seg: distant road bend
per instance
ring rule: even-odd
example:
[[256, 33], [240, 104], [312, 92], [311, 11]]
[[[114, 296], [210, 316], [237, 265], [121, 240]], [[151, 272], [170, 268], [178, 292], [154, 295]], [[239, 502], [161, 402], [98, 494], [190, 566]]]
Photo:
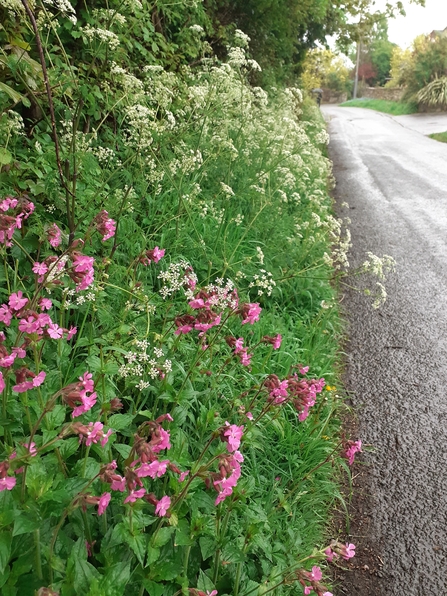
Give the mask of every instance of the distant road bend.
[[447, 145], [428, 138], [410, 127], [421, 129], [419, 116], [395, 118], [366, 109], [323, 106], [324, 117], [329, 121], [330, 149], [336, 181], [335, 197], [338, 205], [346, 200], [350, 210], [337, 207], [341, 216], [349, 213], [353, 243], [350, 260], [353, 266], [361, 264], [368, 250], [378, 255], [389, 254], [397, 260], [397, 272], [387, 282], [388, 300], [380, 310], [374, 311], [362, 296], [349, 292], [342, 298], [349, 325], [349, 340], [345, 381], [359, 420], [359, 438], [374, 448], [363, 454], [361, 497], [354, 500], [356, 511], [352, 528], [352, 541], [359, 544], [359, 569], [345, 574], [344, 581], [336, 593], [351, 596], [447, 596]]

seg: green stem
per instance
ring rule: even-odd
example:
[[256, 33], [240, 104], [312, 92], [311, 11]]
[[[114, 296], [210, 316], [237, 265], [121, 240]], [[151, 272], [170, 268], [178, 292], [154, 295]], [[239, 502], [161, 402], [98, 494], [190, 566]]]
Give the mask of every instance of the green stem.
[[35, 555], [35, 569], [37, 576], [40, 580], [43, 579], [42, 568], [41, 554], [40, 539], [40, 530], [36, 529], [34, 532]]

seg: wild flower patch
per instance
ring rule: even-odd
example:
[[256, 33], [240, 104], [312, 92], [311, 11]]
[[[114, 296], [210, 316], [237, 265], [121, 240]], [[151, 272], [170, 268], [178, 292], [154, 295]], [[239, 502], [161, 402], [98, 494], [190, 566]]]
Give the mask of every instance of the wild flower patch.
[[[333, 542], [324, 534], [328, 509], [338, 497], [337, 475], [351, 463], [362, 443], [338, 438], [340, 397], [335, 388], [339, 326], [333, 271], [346, 262], [349, 243], [344, 221], [333, 218], [327, 188], [330, 165], [320, 149], [327, 140], [322, 120], [297, 89], [264, 91], [247, 83], [253, 68], [244, 33], [237, 32], [229, 63], [212, 58], [200, 30], [189, 22], [184, 32], [196, 65], [169, 70], [151, 60], [144, 36], [161, 46], [162, 38], [140, 28], [154, 16], [138, 2], [126, 3], [84, 13], [64, 4], [42, 4], [36, 28], [48, 66], [49, 84], [45, 86], [40, 53], [32, 51], [37, 37], [23, 26], [24, 11], [11, 9], [5, 21], [29, 46], [21, 66], [7, 70], [8, 80], [50, 114], [41, 119], [20, 118], [8, 95], [0, 99], [14, 113], [0, 129], [5, 141], [0, 178], [0, 394], [2, 405], [0, 424], [0, 588], [6, 594], [116, 595], [233, 594], [292, 594], [298, 589], [329, 596], [318, 561], [344, 561], [353, 556], [353, 545]], [[367, 268], [381, 274], [386, 270], [370, 255]], [[193, 11], [198, 6], [183, 2], [175, 10]]]

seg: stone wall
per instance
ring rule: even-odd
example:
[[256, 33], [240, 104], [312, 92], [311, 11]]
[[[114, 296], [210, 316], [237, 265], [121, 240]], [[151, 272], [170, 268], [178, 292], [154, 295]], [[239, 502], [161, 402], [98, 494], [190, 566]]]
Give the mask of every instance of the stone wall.
[[375, 99], [393, 101], [400, 101], [404, 90], [401, 88], [394, 88], [372, 87], [366, 87], [361, 90], [361, 97], [369, 99]]
[[328, 89], [323, 89], [322, 103], [338, 104], [347, 101], [347, 94], [346, 92], [338, 93]]

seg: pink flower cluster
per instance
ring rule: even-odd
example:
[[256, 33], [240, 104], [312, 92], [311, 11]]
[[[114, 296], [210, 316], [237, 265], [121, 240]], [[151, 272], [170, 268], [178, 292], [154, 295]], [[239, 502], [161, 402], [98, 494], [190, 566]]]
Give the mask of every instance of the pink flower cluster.
[[16, 478], [13, 476], [8, 476], [8, 472], [10, 465], [9, 461], [5, 459], [0, 465], [0, 492], [4, 490], [12, 490], [16, 484]]
[[242, 365], [245, 366], [249, 366], [251, 362], [251, 359], [253, 355], [252, 353], [248, 353], [248, 348], [243, 347], [244, 339], [241, 337], [237, 339], [233, 337], [227, 337], [226, 342], [229, 346], [234, 348], [234, 354], [238, 356]]
[[345, 450], [343, 455], [348, 461], [348, 465], [353, 465], [356, 452], [362, 452], [362, 441], [360, 440], [355, 441], [349, 440], [346, 441], [344, 446]]
[[70, 407], [73, 408], [72, 417], [75, 418], [89, 411], [96, 403], [97, 399], [97, 395], [94, 389], [94, 384], [91, 373], [85, 372], [82, 377], [79, 377], [79, 382], [72, 383], [61, 390], [62, 396], [62, 401]]
[[72, 251], [71, 255], [72, 263], [72, 267], [69, 271], [69, 275], [76, 284], [76, 291], [86, 290], [94, 281], [94, 258], [83, 254], [78, 251]]
[[53, 248], [57, 248], [60, 245], [61, 241], [61, 237], [62, 233], [56, 223], [53, 223], [49, 228], [47, 231], [47, 238], [49, 243]]
[[[309, 595], [313, 590], [319, 596], [333, 596], [333, 594], [327, 590], [326, 586], [320, 583], [322, 578], [322, 574], [321, 569], [317, 566], [313, 566], [311, 571], [308, 571], [300, 569], [297, 573], [297, 577], [304, 589], [304, 595]], [[309, 581], [310, 585], [306, 585]]]
[[147, 251], [139, 258], [139, 262], [147, 266], [153, 263], [157, 263], [164, 257], [165, 253], [165, 249], [161, 249], [157, 246], [154, 248]]
[[157, 456], [160, 452], [171, 448], [169, 431], [165, 430], [161, 425], [164, 420], [173, 421], [172, 417], [168, 414], [164, 414], [154, 421], [149, 421], [145, 424], [150, 440], [135, 434], [134, 451], [138, 457], [126, 468], [124, 477], [116, 473], [116, 462], [114, 461], [103, 468], [100, 475], [102, 480], [110, 484], [112, 490], [123, 492], [127, 489], [128, 493], [123, 503], [133, 503], [142, 498], [155, 506], [155, 514], [159, 516], [166, 516], [171, 503], [170, 497], [164, 495], [159, 501], [153, 493], [147, 493], [141, 479], [148, 477], [154, 479], [162, 477], [168, 469], [179, 475], [179, 481], [183, 481], [189, 472], [181, 472], [178, 467], [167, 459], [162, 460]]
[[239, 449], [244, 430], [244, 426], [230, 425], [228, 421], [225, 422], [225, 427], [222, 428], [221, 435], [221, 440], [227, 443], [227, 450], [231, 453]]
[[258, 303], [245, 303], [240, 306], [239, 312], [243, 318], [242, 325], [248, 323], [252, 325], [259, 320], [259, 316], [262, 310]]
[[271, 344], [274, 350], [279, 349], [281, 345], [282, 341], [282, 337], [279, 333], [277, 335], [273, 337], [267, 335], [263, 336], [262, 340], [264, 343], [268, 343]]
[[105, 492], [99, 497], [91, 495], [83, 495], [81, 499], [82, 499], [82, 506], [85, 510], [87, 504], [98, 506], [98, 515], [102, 515], [107, 508], [109, 504], [111, 499], [111, 495], [109, 492]]
[[[51, 300], [46, 298], [42, 298], [39, 303], [40, 313], [35, 310], [25, 308], [29, 303], [28, 298], [24, 297], [22, 291], [16, 293], [12, 293], [9, 297], [8, 304], [4, 304], [0, 305], [0, 322], [3, 322], [6, 326], [10, 326], [12, 320], [15, 316], [19, 321], [19, 331], [25, 334], [34, 334], [33, 341], [43, 338], [61, 339], [65, 335], [68, 342], [77, 331], [76, 327], [72, 327], [68, 330], [57, 325], [45, 311], [51, 308], [52, 304]], [[6, 367], [11, 366], [16, 357], [23, 358], [26, 356], [26, 348], [30, 340], [26, 337], [24, 344], [19, 348], [13, 348], [9, 356], [4, 347], [0, 348], [0, 366]]]
[[[300, 379], [297, 374], [290, 375], [285, 379], [281, 381], [276, 375], [273, 374], [268, 376], [264, 384], [269, 393], [269, 401], [275, 405], [279, 405], [288, 402], [292, 403], [298, 412], [298, 417], [300, 421], [304, 421], [309, 415], [309, 410], [315, 403], [317, 394], [323, 390], [325, 383], [324, 377], [318, 380], [314, 379]], [[305, 374], [309, 367], [300, 367], [301, 374]]]
[[226, 453], [219, 458], [219, 473], [215, 473], [211, 475], [213, 482], [214, 488], [218, 491], [218, 495], [215, 501], [216, 506], [220, 503], [225, 500], [225, 498], [231, 495], [241, 475], [241, 464], [244, 460], [242, 455], [237, 449], [234, 453], [226, 455]]
[[79, 436], [80, 442], [85, 438], [85, 443], [87, 447], [88, 447], [99, 442], [103, 448], [107, 444], [109, 436], [114, 432], [110, 429], [104, 434], [103, 428], [103, 424], [99, 421], [94, 423], [90, 422], [87, 426], [77, 422], [73, 424], [73, 429]]
[[[20, 367], [14, 371], [16, 379], [16, 384], [12, 388], [13, 391], [17, 393], [23, 393], [29, 390], [40, 386], [44, 381], [47, 374], [43, 371], [42, 371], [36, 375], [36, 374], [25, 367]], [[27, 381], [26, 378], [32, 379], [31, 381]]]
[[[22, 228], [22, 222], [32, 214], [35, 208], [34, 204], [28, 200], [27, 196], [22, 196], [17, 198], [8, 196], [0, 202], [0, 243], [9, 246], [13, 245], [11, 241], [15, 230]], [[10, 214], [6, 214], [9, 210]]]
[[337, 541], [333, 541], [331, 544], [324, 552], [329, 562], [332, 562], [334, 558], [336, 559], [340, 557], [346, 560], [355, 557], [355, 545], [351, 543], [346, 543], [345, 545]]
[[114, 236], [116, 231], [116, 222], [112, 219], [108, 217], [108, 211], [103, 210], [98, 213], [94, 219], [94, 223], [96, 224], [96, 228], [103, 237], [101, 242], [104, 242]]

